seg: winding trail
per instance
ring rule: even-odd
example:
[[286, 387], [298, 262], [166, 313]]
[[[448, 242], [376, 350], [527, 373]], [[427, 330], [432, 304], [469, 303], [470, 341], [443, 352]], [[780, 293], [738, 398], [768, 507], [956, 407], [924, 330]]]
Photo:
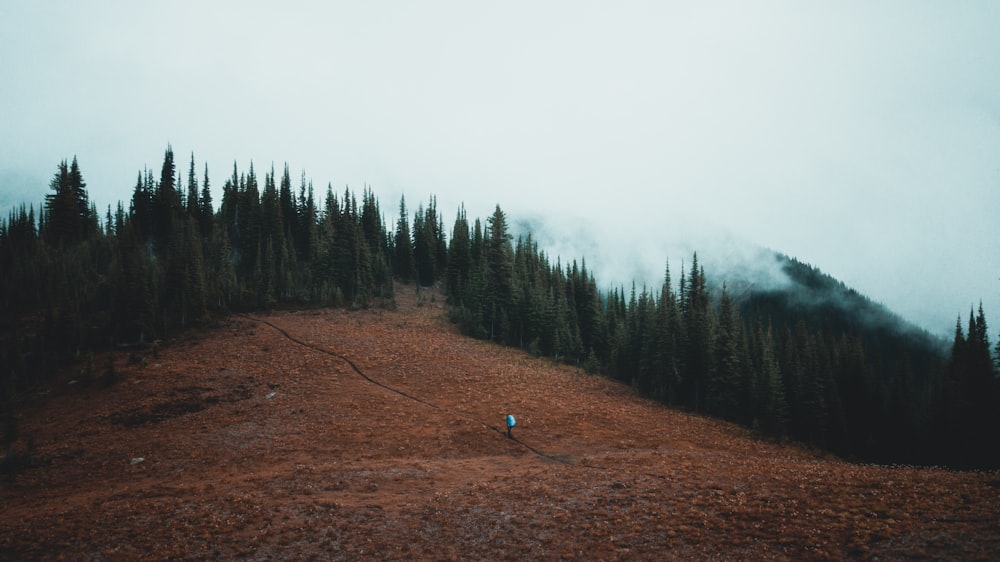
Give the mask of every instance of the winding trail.
[[395, 388], [372, 378], [366, 374], [349, 358], [343, 355], [315, 345], [295, 337], [284, 329], [267, 320], [243, 314], [235, 314], [238, 316], [253, 321], [265, 324], [276, 330], [289, 340], [302, 346], [337, 358], [347, 363], [357, 374], [370, 383], [380, 387], [386, 390], [434, 409], [443, 410], [439, 406]]
[[[375, 379], [365, 373], [347, 356], [300, 339], [292, 335], [286, 330], [268, 320], [237, 312], [236, 316], [249, 320], [267, 325], [278, 332], [287, 339], [301, 346], [339, 359], [347, 363], [353, 371], [366, 381], [385, 390], [433, 409], [456, 415], [479, 424], [503, 437], [507, 436], [506, 432], [499, 427], [487, 423], [465, 412], [445, 409], [435, 404]], [[546, 453], [514, 437], [509, 438], [539, 457], [550, 461], [568, 465], [585, 467], [600, 470], [607, 470], [606, 468], [587, 464], [571, 462], [560, 456]]]

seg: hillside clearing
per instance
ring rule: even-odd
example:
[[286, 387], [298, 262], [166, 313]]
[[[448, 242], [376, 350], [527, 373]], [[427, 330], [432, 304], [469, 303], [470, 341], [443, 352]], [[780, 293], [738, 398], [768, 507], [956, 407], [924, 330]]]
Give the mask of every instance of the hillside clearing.
[[[443, 319], [440, 298], [418, 302], [409, 286], [398, 290], [399, 310], [324, 310], [229, 318], [219, 328], [171, 343], [139, 366], [117, 357], [123, 381], [105, 390], [61, 383], [41, 405], [23, 415], [20, 434], [34, 440], [34, 464], [0, 487], [0, 557], [7, 559], [529, 559], [1000, 559], [1000, 475], [934, 469], [856, 465], [752, 438], [740, 427], [671, 410], [634, 396], [628, 387], [516, 351], [461, 337]], [[505, 437], [502, 418], [509, 412], [518, 416], [513, 441]]]

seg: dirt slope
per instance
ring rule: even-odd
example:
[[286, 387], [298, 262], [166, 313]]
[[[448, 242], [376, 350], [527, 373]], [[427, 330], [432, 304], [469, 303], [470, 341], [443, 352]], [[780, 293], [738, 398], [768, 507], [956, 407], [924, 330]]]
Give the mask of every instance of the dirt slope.
[[[409, 287], [399, 289], [399, 311], [327, 311], [234, 317], [217, 329], [164, 347], [143, 366], [116, 362], [125, 379], [105, 391], [62, 383], [21, 421], [21, 435], [35, 440], [34, 464], [0, 487], [0, 558], [92, 560], [159, 559], [371, 559], [629, 559], [1000, 559], [1000, 474], [853, 465], [749, 438], [741, 428], [668, 410], [633, 396], [628, 388], [510, 350], [460, 337], [442, 318], [441, 301], [418, 304]], [[514, 441], [504, 436], [503, 419], [508, 412], [518, 417]]]

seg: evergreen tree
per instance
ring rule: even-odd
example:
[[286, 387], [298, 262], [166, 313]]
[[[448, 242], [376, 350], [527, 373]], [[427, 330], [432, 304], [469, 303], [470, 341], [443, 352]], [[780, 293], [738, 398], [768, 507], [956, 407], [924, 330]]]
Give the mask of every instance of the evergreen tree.
[[174, 162], [174, 153], [169, 144], [164, 155], [164, 160], [161, 171], [160, 181], [151, 197], [150, 204], [152, 224], [152, 234], [155, 249], [160, 255], [164, 255], [174, 230], [175, 224], [178, 220], [182, 209], [180, 194], [176, 187], [176, 170]]
[[475, 270], [477, 266], [484, 265], [486, 258], [486, 248], [484, 232], [480, 219], [476, 218], [474, 222], [472, 238], [470, 245], [470, 252], [472, 256], [473, 268]]
[[1000, 372], [1000, 335], [998, 335], [997, 343], [994, 350], [994, 362], [996, 370]]
[[67, 163], [64, 159], [60, 164], [56, 173], [50, 183], [50, 188], [54, 192], [46, 196], [47, 227], [45, 233], [48, 240], [55, 245], [71, 244], [79, 239], [78, 233], [81, 227], [79, 219], [76, 213], [76, 202], [69, 184], [69, 172]]
[[359, 219], [361, 228], [361, 232], [369, 254], [373, 259], [377, 258], [384, 259], [384, 254], [388, 249], [387, 237], [382, 222], [382, 217], [377, 199], [371, 189], [366, 187], [363, 193], [362, 204]]
[[[963, 451], [967, 448], [968, 422], [967, 417], [971, 407], [968, 396], [968, 347], [960, 316], [956, 320], [950, 356], [938, 396], [935, 410], [939, 445], [945, 456], [952, 458], [964, 456]], [[967, 458], [962, 458], [963, 463], [967, 462]]]
[[464, 302], [466, 289], [470, 280], [472, 265], [472, 255], [470, 231], [464, 206], [461, 206], [458, 211], [452, 233], [447, 262], [446, 289], [450, 303], [459, 305]]
[[974, 407], [978, 410], [985, 410], [992, 399], [993, 386], [996, 378], [989, 346], [988, 331], [982, 303], [981, 301], [975, 317], [970, 309], [968, 336], [965, 347], [966, 361], [966, 367], [968, 374], [968, 396], [977, 403]]
[[431, 213], [428, 218], [428, 222], [433, 224], [433, 239], [435, 254], [436, 273], [435, 282], [446, 273], [448, 264], [448, 243], [442, 215], [437, 210], [437, 202], [436, 195], [432, 197]]
[[413, 247], [410, 230], [408, 214], [405, 201], [405, 196], [401, 196], [399, 210], [395, 233], [395, 246], [394, 273], [403, 283], [408, 284], [416, 273], [415, 261]]
[[367, 187], [363, 195], [361, 212], [359, 217], [363, 249], [361, 278], [360, 283], [367, 287], [372, 296], [377, 296], [383, 298], [391, 298], [393, 293], [392, 284], [393, 278], [391, 260], [391, 249], [379, 204], [371, 188]]
[[198, 191], [198, 183], [195, 171], [195, 164], [194, 153], [192, 152], [189, 166], [186, 205], [186, 211], [188, 216], [197, 219], [199, 216], [200, 209]]
[[281, 219], [283, 224], [283, 239], [297, 239], [301, 228], [300, 219], [292, 191], [289, 166], [286, 161], [283, 169], [283, 173], [281, 178], [278, 198], [279, 202]]
[[214, 222], [214, 212], [209, 177], [208, 165], [206, 162], [204, 170], [200, 195], [198, 202], [198, 221], [202, 238], [206, 240], [211, 239]]
[[235, 296], [238, 290], [238, 282], [233, 257], [233, 251], [226, 228], [219, 230], [219, 242], [217, 246], [214, 288], [219, 308], [227, 309], [233, 305]]
[[261, 234], [262, 244], [267, 245], [269, 239], [272, 249], [272, 258], [274, 247], [280, 248], [284, 246], [285, 230], [284, 214], [276, 184], [274, 166], [265, 177], [265, 187], [261, 196], [262, 230]]
[[430, 286], [434, 284], [438, 276], [435, 231], [436, 216], [433, 208], [433, 198], [430, 205], [426, 210], [421, 203], [414, 217], [413, 228], [413, 253], [418, 283], [422, 286]]
[[997, 443], [996, 438], [1000, 436], [998, 430], [995, 394], [996, 380], [988, 337], [988, 329], [981, 302], [975, 316], [970, 312], [967, 336], [964, 353], [965, 377], [964, 402], [969, 408], [965, 413], [963, 423], [966, 439], [965, 447], [969, 465], [977, 467], [985, 467], [997, 462], [1000, 457], [1000, 451], [988, 443]]
[[508, 319], [507, 308], [512, 303], [513, 291], [513, 251], [511, 245], [511, 236], [508, 232], [505, 212], [497, 205], [493, 214], [488, 220], [488, 229], [486, 249], [487, 278], [484, 311], [484, 318], [489, 328], [490, 338], [505, 342], [508, 331]]
[[299, 223], [301, 227], [295, 241], [297, 254], [301, 263], [311, 263], [316, 257], [317, 238], [318, 234], [317, 223], [318, 218], [312, 181], [307, 182], [304, 170], [300, 182], [298, 207]]
[[[202, 319], [206, 311], [206, 292], [202, 243], [195, 218], [184, 221], [185, 229], [184, 238], [187, 257], [185, 287], [186, 321], [198, 321]], [[183, 321], [182, 326], [187, 324]]]
[[654, 371], [657, 376], [657, 389], [655, 397], [668, 404], [676, 404], [679, 398], [677, 394], [680, 381], [678, 357], [679, 344], [678, 339], [681, 329], [676, 297], [673, 291], [669, 263], [667, 263], [659, 300], [657, 305], [654, 342]]
[[600, 299], [595, 279], [588, 273], [585, 260], [581, 260], [581, 268], [578, 279], [574, 282], [574, 296], [575, 310], [579, 327], [581, 342], [585, 353], [591, 351], [596, 347], [600, 347], [598, 340], [601, 329], [601, 314]]
[[334, 227], [332, 245], [329, 249], [334, 283], [348, 303], [366, 304], [372, 293], [373, 280], [370, 257], [361, 227], [355, 198], [349, 191], [345, 190], [342, 210], [339, 215], [338, 223]]
[[769, 327], [758, 339], [759, 343], [760, 368], [759, 373], [759, 399], [758, 418], [760, 427], [766, 434], [782, 438], [787, 434], [787, 413], [788, 409], [785, 393], [783, 379], [777, 359], [774, 353], [775, 344], [771, 328]]
[[92, 235], [97, 229], [96, 211], [92, 211], [83, 179], [75, 156], [70, 166], [65, 160], [61, 162], [56, 173], [50, 183], [53, 193], [46, 195], [46, 237], [52, 244], [65, 246], [72, 245]]
[[699, 265], [696, 252], [693, 257], [689, 278], [686, 285], [682, 276], [681, 288], [685, 293], [683, 312], [683, 321], [686, 336], [683, 343], [685, 348], [682, 381], [687, 404], [696, 411], [702, 411], [704, 407], [705, 382], [711, 365], [712, 345], [709, 298], [703, 269]]
[[135, 341], [142, 342], [154, 339], [159, 307], [157, 291], [153, 279], [155, 275], [155, 267], [149, 260], [142, 237], [133, 221], [126, 221], [118, 233], [116, 250], [112, 268], [112, 302], [113, 336], [117, 341], [131, 342]]
[[89, 239], [99, 234], [99, 222], [96, 207], [89, 200], [86, 188], [86, 184], [82, 176], [77, 160], [75, 155], [70, 165], [70, 172], [69, 176], [71, 189], [75, 203], [76, 212], [80, 219], [82, 230], [80, 234], [81, 239]]
[[655, 323], [655, 303], [644, 285], [636, 301], [629, 311], [627, 325], [627, 340], [629, 344], [628, 355], [629, 359], [627, 369], [633, 373], [633, 383], [644, 395], [652, 395], [657, 386], [657, 374], [654, 370], [655, 366], [655, 331], [653, 327]]
[[706, 408], [709, 413], [731, 420], [736, 420], [741, 410], [740, 396], [741, 362], [741, 348], [742, 337], [734, 308], [725, 284], [722, 291], [714, 345], [714, 361], [706, 386]]
[[828, 427], [828, 412], [824, 371], [826, 367], [819, 356], [820, 350], [804, 322], [798, 322], [790, 345], [794, 347], [793, 358], [789, 366], [781, 368], [791, 375], [786, 381], [795, 388], [791, 402], [791, 426], [795, 437], [815, 446], [825, 446]]

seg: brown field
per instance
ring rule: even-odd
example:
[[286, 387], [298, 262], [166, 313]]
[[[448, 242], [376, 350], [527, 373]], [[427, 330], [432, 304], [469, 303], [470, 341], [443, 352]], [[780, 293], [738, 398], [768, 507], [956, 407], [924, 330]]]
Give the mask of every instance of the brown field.
[[[0, 559], [130, 560], [134, 559], [347, 560], [422, 559], [447, 560], [661, 560], [758, 559], [1000, 560], [1000, 475], [920, 468], [855, 465], [797, 448], [754, 439], [742, 428], [676, 411], [635, 397], [627, 387], [515, 351], [461, 337], [444, 319], [440, 296], [418, 304], [411, 287], [398, 289], [399, 310], [286, 312], [226, 319], [218, 328], [170, 342], [135, 365], [119, 352], [116, 367], [124, 379], [107, 389], [68, 383], [70, 375], [24, 411], [14, 453], [25, 456], [27, 437], [35, 443], [32, 463], [0, 486]], [[518, 417], [513, 441], [504, 436], [503, 417], [510, 412]]]

